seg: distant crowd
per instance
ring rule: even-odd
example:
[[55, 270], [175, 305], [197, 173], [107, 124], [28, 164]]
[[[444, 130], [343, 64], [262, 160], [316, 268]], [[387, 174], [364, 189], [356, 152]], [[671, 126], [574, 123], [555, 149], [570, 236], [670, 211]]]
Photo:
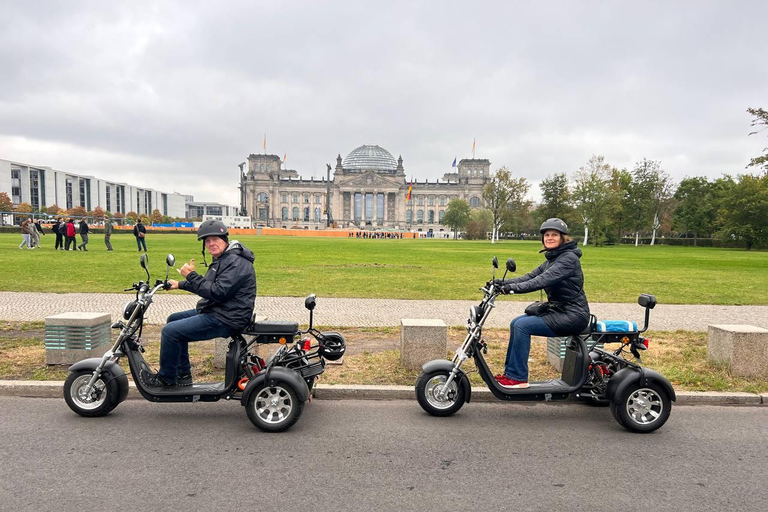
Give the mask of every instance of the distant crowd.
[[378, 239], [403, 239], [403, 233], [393, 232], [364, 231], [355, 231], [349, 233], [348, 237], [353, 238]]
[[[73, 218], [65, 219], [61, 217], [56, 219], [50, 227], [51, 233], [55, 235], [55, 250], [80, 251], [87, 252], [90, 228], [85, 219], [76, 222]], [[40, 248], [41, 237], [46, 235], [44, 227], [40, 224], [40, 220], [35, 220], [31, 217], [21, 222], [22, 241], [18, 249], [26, 248], [30, 250]], [[147, 251], [146, 240], [146, 228], [139, 219], [133, 229], [133, 233], [136, 239], [138, 251]], [[113, 225], [110, 217], [104, 217], [100, 219], [103, 223], [104, 243], [107, 251], [113, 251], [111, 240]], [[80, 238], [80, 244], [76, 243], [78, 234]]]

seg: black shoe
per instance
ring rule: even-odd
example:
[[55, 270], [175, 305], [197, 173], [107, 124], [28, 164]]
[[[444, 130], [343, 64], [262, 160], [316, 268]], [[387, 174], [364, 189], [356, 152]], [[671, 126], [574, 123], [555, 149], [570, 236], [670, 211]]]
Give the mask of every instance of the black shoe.
[[140, 376], [145, 385], [152, 387], [167, 388], [171, 388], [176, 387], [177, 383], [170, 383], [166, 381], [163, 377], [156, 373], [151, 373], [143, 371]]
[[186, 374], [182, 375], [177, 376], [177, 384], [180, 386], [188, 386], [192, 385], [193, 381], [192, 376], [191, 374]]

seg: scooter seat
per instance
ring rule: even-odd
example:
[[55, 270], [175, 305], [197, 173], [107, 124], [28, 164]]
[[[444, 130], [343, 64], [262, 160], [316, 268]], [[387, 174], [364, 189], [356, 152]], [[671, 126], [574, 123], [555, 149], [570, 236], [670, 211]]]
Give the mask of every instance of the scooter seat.
[[637, 332], [637, 324], [632, 321], [606, 320], [597, 322], [595, 332], [608, 332], [612, 333], [623, 332]]
[[281, 334], [294, 335], [298, 330], [298, 322], [268, 321], [263, 321], [250, 324], [243, 332], [243, 334], [257, 335], [264, 334]]

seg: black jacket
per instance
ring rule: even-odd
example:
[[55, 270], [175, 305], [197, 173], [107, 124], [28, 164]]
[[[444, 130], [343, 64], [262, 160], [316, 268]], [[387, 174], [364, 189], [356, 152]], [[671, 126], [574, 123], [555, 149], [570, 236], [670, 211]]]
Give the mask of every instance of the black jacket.
[[89, 232], [89, 227], [86, 222], [82, 221], [79, 224], [79, 232], [81, 235], [90, 233]]
[[213, 261], [204, 277], [193, 271], [188, 274], [185, 281], [179, 281], [179, 288], [201, 296], [196, 308], [197, 312], [211, 314], [233, 329], [241, 331], [251, 323], [257, 286], [254, 265], [255, 257], [251, 251], [234, 239], [222, 255]]
[[558, 335], [567, 335], [581, 332], [588, 326], [590, 314], [588, 302], [583, 290], [584, 279], [579, 259], [582, 255], [582, 251], [578, 248], [576, 242], [568, 242], [555, 249], [545, 252], [546, 261], [530, 273], [520, 277], [504, 281], [514, 293], [526, 293], [544, 289], [550, 304], [550, 311], [541, 316], [547, 325]]
[[138, 223], [134, 226], [133, 230], [133, 234], [135, 237], [139, 237], [139, 233], [146, 233], [146, 229], [143, 223]]

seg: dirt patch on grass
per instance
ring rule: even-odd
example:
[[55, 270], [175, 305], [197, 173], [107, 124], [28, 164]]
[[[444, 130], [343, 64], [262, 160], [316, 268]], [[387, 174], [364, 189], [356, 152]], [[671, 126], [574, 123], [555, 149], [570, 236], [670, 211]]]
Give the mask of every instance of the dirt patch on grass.
[[[650, 334], [651, 342], [649, 350], [644, 354], [644, 364], [666, 376], [676, 389], [702, 391], [738, 391], [761, 393], [768, 392], [768, 382], [757, 379], [745, 379], [731, 376], [726, 366], [709, 363], [706, 357], [706, 333], [677, 331]], [[329, 363], [319, 382], [335, 384], [413, 385], [420, 371], [408, 371], [400, 365], [400, 331], [398, 327], [382, 328], [365, 328], [323, 327], [323, 330], [335, 330], [341, 332], [347, 341], [347, 351], [341, 365]], [[50, 366], [45, 364], [44, 328], [43, 323], [15, 322], [0, 322], [0, 379], [35, 380], [65, 380], [68, 366]], [[195, 381], [208, 382], [223, 380], [223, 370], [213, 367], [214, 341], [190, 343], [190, 355]], [[546, 339], [533, 337], [529, 362], [530, 380], [545, 380], [559, 377], [559, 373], [547, 363]], [[502, 373], [508, 340], [508, 331], [503, 329], [487, 329], [484, 334], [489, 349], [485, 357], [493, 373]], [[155, 369], [158, 364], [161, 326], [149, 325], [144, 330], [142, 337], [146, 349], [145, 358]], [[464, 340], [467, 332], [461, 328], [449, 328], [446, 358], [450, 358], [453, 352]], [[463, 365], [474, 385], [483, 381], [476, 372], [472, 360]], [[606, 348], [616, 349], [615, 343]]]

